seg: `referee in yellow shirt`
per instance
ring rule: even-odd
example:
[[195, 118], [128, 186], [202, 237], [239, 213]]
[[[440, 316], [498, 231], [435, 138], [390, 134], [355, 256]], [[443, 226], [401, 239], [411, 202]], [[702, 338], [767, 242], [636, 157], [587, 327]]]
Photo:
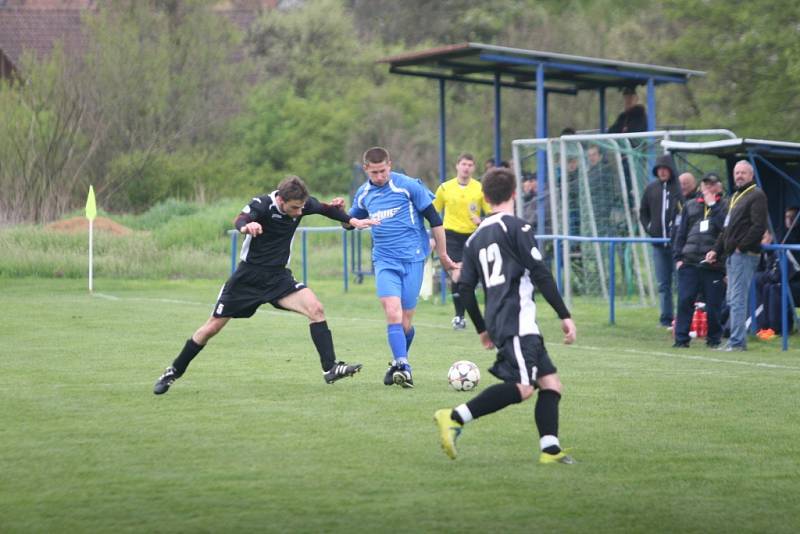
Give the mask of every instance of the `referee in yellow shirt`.
[[[457, 175], [453, 178], [441, 184], [437, 190], [433, 204], [437, 211], [444, 212], [443, 216], [446, 239], [446, 247], [447, 253], [454, 262], [461, 262], [463, 249], [467, 240], [481, 222], [481, 214], [487, 215], [491, 212], [484, 198], [480, 182], [472, 177], [475, 167], [475, 159], [470, 153], [462, 153], [458, 158], [456, 165]], [[455, 316], [452, 321], [452, 325], [455, 330], [462, 330], [467, 326], [464, 317], [465, 306], [462, 302], [455, 283], [451, 283], [451, 289], [455, 311]], [[471, 317], [473, 312], [469, 310]]]

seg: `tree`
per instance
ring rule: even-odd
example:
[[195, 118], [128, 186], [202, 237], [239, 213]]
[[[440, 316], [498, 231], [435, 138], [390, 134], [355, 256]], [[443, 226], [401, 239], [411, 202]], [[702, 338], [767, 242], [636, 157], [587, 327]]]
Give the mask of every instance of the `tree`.
[[693, 124], [731, 128], [740, 136], [780, 139], [797, 139], [800, 120], [800, 96], [796, 89], [800, 82], [800, 3], [786, 0], [762, 0], [727, 2], [709, 2], [698, 0], [669, 0], [666, 4], [667, 15], [683, 30], [675, 41], [664, 45], [664, 56], [692, 61], [692, 67], [708, 71], [707, 78], [695, 83], [699, 114]]

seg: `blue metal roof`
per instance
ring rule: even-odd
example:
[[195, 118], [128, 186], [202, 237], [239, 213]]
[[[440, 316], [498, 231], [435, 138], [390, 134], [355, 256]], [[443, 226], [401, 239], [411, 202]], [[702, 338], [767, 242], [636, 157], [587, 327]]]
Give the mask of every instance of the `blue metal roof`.
[[391, 73], [490, 85], [495, 84], [495, 75], [500, 74], [500, 86], [536, 90], [537, 68], [543, 64], [545, 72], [547, 91], [573, 94], [583, 90], [592, 90], [605, 87], [621, 87], [643, 85], [652, 79], [655, 84], [676, 83], [687, 83], [691, 77], [704, 76], [706, 72], [679, 68], [604, 59], [475, 43], [462, 43], [402, 54], [383, 58], [378, 62], [389, 63]]

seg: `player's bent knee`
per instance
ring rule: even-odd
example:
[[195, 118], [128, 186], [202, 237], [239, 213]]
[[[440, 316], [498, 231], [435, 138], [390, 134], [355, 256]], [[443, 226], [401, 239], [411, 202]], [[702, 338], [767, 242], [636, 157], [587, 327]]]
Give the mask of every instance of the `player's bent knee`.
[[524, 401], [531, 397], [534, 391], [534, 387], [530, 385], [522, 384], [517, 383], [517, 387], [520, 393], [521, 401]]
[[321, 302], [317, 301], [312, 303], [308, 306], [307, 313], [309, 319], [313, 322], [320, 322], [325, 320], [324, 308]]
[[551, 375], [547, 375], [539, 378], [538, 383], [540, 389], [545, 390], [545, 389], [554, 391], [557, 393], [562, 394], [563, 387], [557, 374], [553, 374]]

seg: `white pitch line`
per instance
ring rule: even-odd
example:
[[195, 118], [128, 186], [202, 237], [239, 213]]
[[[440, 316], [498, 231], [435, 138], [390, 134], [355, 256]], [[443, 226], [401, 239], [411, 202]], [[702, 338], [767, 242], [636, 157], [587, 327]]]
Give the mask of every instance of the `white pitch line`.
[[719, 363], [730, 364], [762, 368], [800, 371], [800, 367], [775, 364], [742, 361], [738, 360], [732, 360], [695, 355], [683, 354], [678, 354], [655, 351], [644, 351], [626, 348], [605, 348], [582, 345], [574, 345], [569, 348], [580, 349], [584, 349], [592, 351], [613, 352], [622, 352], [631, 354], [663, 357], [690, 360], [714, 363]]

